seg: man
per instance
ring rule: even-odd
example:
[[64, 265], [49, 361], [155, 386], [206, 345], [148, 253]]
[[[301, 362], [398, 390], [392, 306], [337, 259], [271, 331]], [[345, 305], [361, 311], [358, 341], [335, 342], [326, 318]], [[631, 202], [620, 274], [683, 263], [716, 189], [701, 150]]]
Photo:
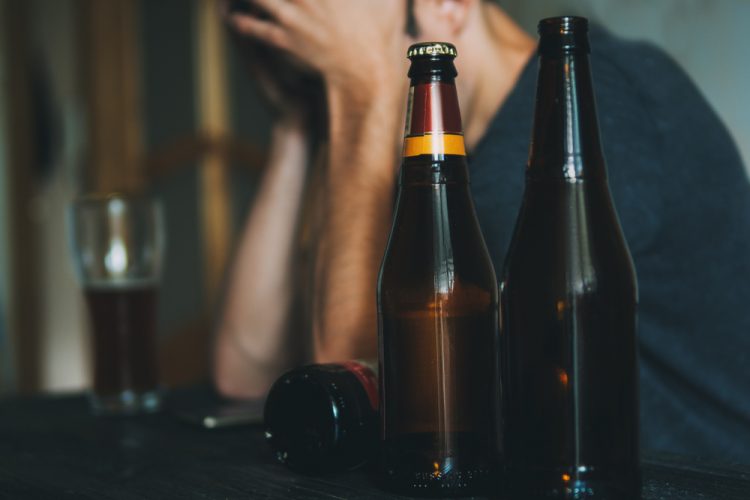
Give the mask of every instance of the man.
[[[322, 79], [327, 105], [328, 156], [319, 174], [319, 199], [306, 211], [300, 207], [309, 152], [304, 107], [283, 110], [275, 130], [270, 163], [239, 248], [217, 341], [215, 376], [219, 389], [231, 396], [259, 396], [290, 362], [290, 346], [311, 339], [310, 357], [318, 362], [376, 356], [375, 282], [391, 219], [407, 81], [404, 53], [412, 41], [439, 40], [457, 45], [458, 89], [477, 212], [498, 274], [501, 270], [523, 191], [523, 171], [530, 135], [536, 72], [535, 43], [494, 2], [478, 0], [416, 0], [407, 8], [406, 0], [253, 0], [268, 16], [228, 15], [228, 23], [238, 34], [276, 49]], [[746, 369], [750, 348], [750, 265], [750, 190], [739, 156], [726, 131], [692, 83], [668, 57], [648, 45], [624, 42], [593, 28], [591, 60], [604, 148], [608, 163], [611, 189], [639, 276], [640, 294], [639, 329], [643, 442], [646, 448], [750, 459], [750, 370]], [[297, 267], [295, 228], [300, 210], [314, 221], [310, 273], [311, 293], [308, 335], [291, 337], [289, 320], [305, 309], [294, 306], [296, 283], [304, 282], [305, 270]], [[404, 34], [407, 13], [413, 14], [417, 38]]]

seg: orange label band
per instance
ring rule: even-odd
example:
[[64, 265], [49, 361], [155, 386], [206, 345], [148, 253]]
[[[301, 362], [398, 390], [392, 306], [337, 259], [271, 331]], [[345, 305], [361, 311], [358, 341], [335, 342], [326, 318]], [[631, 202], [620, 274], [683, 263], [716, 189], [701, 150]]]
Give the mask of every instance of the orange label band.
[[406, 137], [404, 143], [403, 157], [410, 157], [422, 155], [457, 155], [464, 156], [466, 155], [463, 136], [458, 134], [448, 134], [439, 133], [416, 136]]

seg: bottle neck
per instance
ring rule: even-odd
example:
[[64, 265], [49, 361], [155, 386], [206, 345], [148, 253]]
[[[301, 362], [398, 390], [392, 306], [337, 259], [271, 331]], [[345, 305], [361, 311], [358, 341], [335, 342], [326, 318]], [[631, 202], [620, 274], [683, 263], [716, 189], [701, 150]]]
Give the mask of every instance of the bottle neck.
[[412, 79], [409, 93], [403, 154], [405, 160], [418, 157], [429, 157], [434, 163], [448, 155], [466, 157], [465, 148], [456, 88], [453, 78], [427, 75]]
[[588, 44], [572, 50], [545, 39], [544, 34], [540, 43], [540, 60], [532, 141], [526, 177], [567, 179], [606, 178], [606, 170], [599, 138], [599, 130], [588, 53]]

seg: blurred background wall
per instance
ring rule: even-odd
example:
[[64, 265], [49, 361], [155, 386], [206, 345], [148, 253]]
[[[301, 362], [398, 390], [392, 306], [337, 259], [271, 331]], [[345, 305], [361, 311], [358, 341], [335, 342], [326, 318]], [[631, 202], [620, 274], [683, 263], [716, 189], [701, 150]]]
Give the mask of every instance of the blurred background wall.
[[262, 164], [270, 120], [236, 54], [226, 46], [225, 33], [217, 18], [214, 0], [0, 0], [0, 247], [0, 312], [0, 352], [0, 390], [70, 390], [87, 386], [90, 379], [86, 314], [70, 262], [65, 220], [66, 203], [87, 190], [144, 190], [163, 200], [167, 222], [167, 250], [159, 312], [161, 363], [166, 383], [172, 386], [205, 377], [209, 365], [211, 321], [233, 240], [249, 204]]
[[[0, 105], [0, 394], [9, 390], [13, 384], [14, 367], [12, 363], [13, 358], [8, 337], [8, 330], [7, 317], [5, 311], [9, 289], [10, 281], [8, 276], [10, 263], [8, 254], [9, 244], [7, 240], [9, 228], [8, 221], [9, 216], [8, 195], [8, 169], [7, 132], [4, 108]], [[4, 98], [7, 85], [7, 66], [4, 48], [0, 40], [0, 99]], [[0, 4], [0, 26], [5, 26], [5, 14], [4, 5]]]
[[[78, 193], [91, 189], [140, 188], [163, 199], [168, 227], [168, 245], [160, 307], [161, 361], [167, 385], [181, 385], [207, 376], [211, 322], [220, 293], [225, 266], [262, 170], [270, 119], [241, 60], [226, 39], [210, 0], [0, 0], [0, 390], [70, 390], [87, 386], [90, 376], [85, 315], [70, 263], [65, 231], [65, 204]], [[586, 15], [621, 36], [649, 40], [665, 49], [687, 70], [728, 125], [748, 165], [750, 161], [750, 73], [743, 30], [750, 25], [750, 2], [739, 0], [501, 0], [501, 4], [533, 34], [538, 18], [567, 13]]]

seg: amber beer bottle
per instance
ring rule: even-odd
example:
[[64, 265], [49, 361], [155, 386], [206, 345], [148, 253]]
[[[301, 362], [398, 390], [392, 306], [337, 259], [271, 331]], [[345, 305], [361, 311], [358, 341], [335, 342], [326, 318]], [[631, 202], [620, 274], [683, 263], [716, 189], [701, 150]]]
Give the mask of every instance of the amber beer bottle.
[[407, 493], [452, 496], [482, 491], [487, 483], [492, 452], [491, 381], [493, 377], [493, 352], [496, 340], [498, 300], [494, 270], [481, 233], [472, 200], [455, 83], [455, 47], [444, 42], [413, 45], [409, 50], [411, 80], [403, 155], [394, 219], [378, 282], [378, 302], [380, 358], [381, 477], [386, 488]]
[[540, 21], [539, 71], [532, 143], [527, 167], [525, 193], [505, 265], [501, 287], [505, 458], [507, 479], [518, 498], [585, 498], [636, 499], [639, 494], [638, 423], [636, 343], [637, 284], [633, 264], [612, 202], [600, 140], [589, 63], [588, 28], [586, 18], [564, 17]]

